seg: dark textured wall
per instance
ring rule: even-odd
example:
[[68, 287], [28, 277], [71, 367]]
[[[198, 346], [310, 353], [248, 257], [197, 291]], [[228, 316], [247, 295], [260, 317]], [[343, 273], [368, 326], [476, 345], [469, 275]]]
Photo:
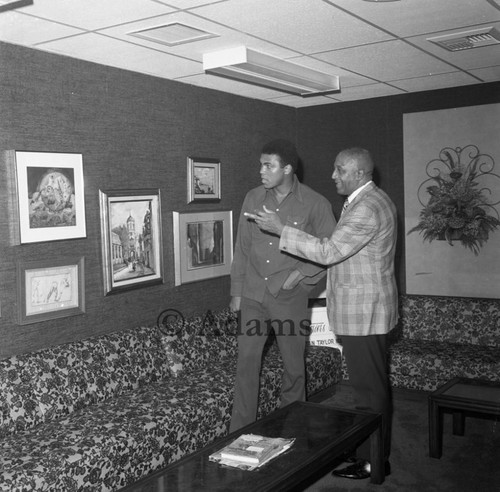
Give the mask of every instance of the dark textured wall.
[[405, 293], [404, 235], [403, 113], [407, 113], [476, 105], [496, 103], [500, 102], [500, 83], [486, 84], [365, 100], [353, 102], [303, 108], [298, 110], [297, 125], [297, 145], [304, 162], [304, 181], [329, 199], [337, 216], [341, 209], [343, 198], [338, 196], [331, 178], [335, 157], [340, 150], [355, 146], [364, 147], [372, 152], [377, 168], [374, 179], [390, 196], [397, 206], [398, 212], [399, 233], [396, 263], [400, 291]]
[[[0, 358], [56, 344], [139, 325], [153, 325], [159, 312], [166, 307], [175, 307], [187, 315], [225, 308], [229, 299], [229, 277], [224, 277], [175, 287], [172, 230], [172, 211], [233, 210], [235, 225], [245, 192], [259, 184], [258, 159], [262, 144], [275, 136], [295, 139], [303, 159], [303, 181], [329, 198], [338, 214], [342, 202], [330, 180], [334, 157], [343, 148], [358, 144], [371, 150], [378, 165], [377, 182], [391, 195], [399, 210], [401, 227], [398, 251], [398, 276], [404, 292], [404, 242], [402, 222], [404, 216], [402, 115], [407, 112], [498, 102], [500, 98], [500, 83], [305, 108], [298, 110], [80, 61], [0, 42], [0, 150], [20, 150], [83, 153], [87, 226], [87, 238], [34, 244], [12, 245], [12, 219], [8, 201], [14, 192], [3, 158], [0, 163], [0, 294]], [[165, 275], [165, 283], [104, 297], [98, 195], [99, 189], [133, 189], [160, 188], [162, 195], [162, 215]], [[86, 314], [27, 325], [18, 325], [16, 262], [52, 258], [76, 254], [86, 257]], [[222, 202], [200, 205], [186, 203], [187, 156], [219, 158], [222, 163]]]
[[[0, 149], [83, 153], [87, 238], [12, 246], [8, 200], [13, 193], [12, 184], [7, 178], [5, 159], [0, 162], [0, 275], [1, 280], [0, 357], [130, 327], [154, 324], [161, 309], [175, 307], [187, 315], [223, 308], [229, 303], [229, 281], [228, 276], [175, 287], [172, 228], [172, 211], [232, 210], [235, 225], [245, 192], [260, 183], [258, 172], [261, 145], [277, 136], [295, 139], [295, 109], [111, 68], [7, 44], [0, 43]], [[101, 249], [99, 189], [135, 189], [156, 188], [161, 189], [165, 284], [104, 296]], [[16, 265], [17, 260], [48, 259], [75, 254], [85, 256], [86, 314], [22, 326], [17, 324], [17, 292]], [[222, 165], [222, 199], [219, 203], [187, 204], [187, 156], [219, 158]]]

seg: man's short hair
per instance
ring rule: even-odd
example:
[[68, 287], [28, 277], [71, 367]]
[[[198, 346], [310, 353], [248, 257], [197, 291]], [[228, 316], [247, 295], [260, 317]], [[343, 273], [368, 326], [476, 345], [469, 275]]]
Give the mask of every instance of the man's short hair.
[[352, 159], [356, 161], [359, 169], [364, 169], [367, 173], [371, 173], [374, 168], [374, 163], [371, 154], [368, 150], [358, 147], [353, 147], [342, 150], [338, 155], [344, 158], [348, 159]]
[[299, 156], [297, 152], [296, 148], [294, 144], [288, 140], [284, 139], [276, 139], [271, 141], [264, 145], [262, 149], [261, 154], [277, 155], [280, 159], [281, 163], [281, 167], [285, 167], [286, 165], [290, 165], [293, 169], [294, 173], [296, 171], [298, 166], [299, 160]]

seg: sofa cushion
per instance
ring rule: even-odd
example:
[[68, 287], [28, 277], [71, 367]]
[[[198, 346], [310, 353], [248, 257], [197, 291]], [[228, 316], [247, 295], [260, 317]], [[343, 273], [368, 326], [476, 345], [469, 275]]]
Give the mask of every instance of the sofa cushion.
[[400, 295], [400, 326], [402, 338], [408, 338], [443, 341], [447, 340], [453, 343], [469, 344], [500, 347], [500, 300], [416, 295]]
[[197, 317], [186, 320], [182, 318], [168, 324], [163, 328], [162, 343], [171, 373], [177, 377], [184, 373], [202, 369], [208, 365], [236, 357], [237, 351], [237, 316], [228, 309], [219, 313], [213, 314], [209, 312], [203, 317]]
[[404, 339], [392, 345], [389, 352], [390, 364], [389, 376], [393, 386], [432, 391], [456, 376], [490, 380], [500, 382], [500, 348], [483, 346], [424, 340]]

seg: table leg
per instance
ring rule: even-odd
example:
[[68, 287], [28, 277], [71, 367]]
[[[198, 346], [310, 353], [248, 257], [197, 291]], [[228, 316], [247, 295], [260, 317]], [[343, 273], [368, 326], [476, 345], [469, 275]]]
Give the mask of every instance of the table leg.
[[453, 414], [453, 433], [454, 435], [463, 436], [465, 432], [465, 415], [463, 411], [454, 411]]
[[370, 435], [370, 460], [371, 472], [370, 483], [379, 484], [383, 483], [385, 479], [384, 462], [384, 442], [382, 430], [382, 418], [380, 418], [379, 425], [375, 431]]
[[435, 458], [441, 458], [442, 454], [443, 425], [443, 413], [438, 403], [430, 396], [428, 401], [429, 425], [429, 456]]

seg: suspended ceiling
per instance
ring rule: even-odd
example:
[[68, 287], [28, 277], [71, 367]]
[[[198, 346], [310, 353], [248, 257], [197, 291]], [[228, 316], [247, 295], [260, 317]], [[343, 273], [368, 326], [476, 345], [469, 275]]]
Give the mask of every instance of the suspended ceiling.
[[[410, 0], [369, 2], [361, 0], [34, 0], [34, 4], [0, 14], [0, 40], [5, 42], [105, 65], [294, 107], [301, 107], [491, 82], [500, 80], [500, 43], [453, 52], [431, 42], [430, 38], [488, 28], [500, 33], [500, 0]], [[285, 60], [340, 77], [341, 92], [329, 95], [305, 98], [203, 73], [202, 54], [241, 45]]]

